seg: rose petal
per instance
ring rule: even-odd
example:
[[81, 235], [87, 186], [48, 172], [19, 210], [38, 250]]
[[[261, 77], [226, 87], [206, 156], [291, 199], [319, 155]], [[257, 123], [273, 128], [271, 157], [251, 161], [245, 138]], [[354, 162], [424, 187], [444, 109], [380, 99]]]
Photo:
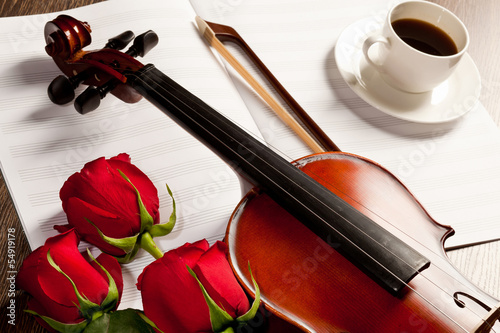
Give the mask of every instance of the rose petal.
[[108, 212], [73, 197], [69, 199], [67, 205], [68, 209], [67, 216], [68, 220], [72, 226], [76, 228], [81, 238], [98, 247], [103, 251], [112, 255], [119, 256], [126, 254], [124, 251], [113, 246], [104, 241], [96, 229], [89, 221], [91, 221], [105, 236], [113, 238], [120, 238], [129, 237], [138, 234], [140, 230], [140, 224], [135, 225], [128, 220], [124, 220]]
[[70, 197], [76, 197], [86, 202], [125, 219], [136, 220], [137, 225], [141, 222], [137, 214], [139, 210], [137, 202], [137, 196], [134, 189], [117, 171], [110, 168], [108, 163], [103, 157], [86, 164], [80, 173], [76, 173], [70, 177], [64, 184], [60, 192], [60, 197], [63, 203], [63, 209], [68, 213], [67, 202]]
[[[36, 312], [36, 313], [67, 324], [72, 324], [80, 322], [84, 320], [81, 316], [78, 310], [75, 306], [69, 307], [62, 306], [49, 300], [43, 300], [40, 303], [37, 298], [32, 297], [27, 303], [28, 309]], [[51, 332], [57, 332], [49, 326], [44, 320], [36, 316], [35, 318], [40, 325], [46, 329]]]
[[136, 188], [139, 192], [142, 200], [149, 213], [153, 218], [155, 224], [159, 223], [159, 201], [157, 188], [154, 185], [144, 173], [138, 168], [134, 165], [120, 160], [111, 159], [107, 162], [113, 170], [119, 170], [125, 174]]
[[187, 243], [171, 251], [167, 252], [170, 257], [175, 255], [182, 259], [185, 264], [192, 268], [195, 266], [201, 256], [209, 249], [209, 243], [204, 239], [193, 243]]
[[[110, 274], [115, 282], [118, 290], [119, 296], [119, 300], [117, 304], [118, 305], [121, 299], [122, 294], [123, 290], [123, 279], [121, 266], [115, 258], [102, 252], [96, 259]], [[101, 268], [93, 261], [91, 263], [94, 268], [101, 274], [106, 281], [108, 280], [107, 276]]]
[[41, 288], [47, 296], [56, 302], [66, 306], [72, 306], [74, 303], [79, 304], [72, 286], [68, 279], [51, 266], [48, 262], [46, 256], [48, 249], [54, 261], [61, 269], [66, 274], [71, 278], [76, 285], [81, 295], [85, 295], [89, 300], [99, 305], [107, 294], [108, 286], [107, 282], [83, 257], [78, 251], [78, 239], [74, 230], [47, 239], [39, 258], [38, 271], [38, 282]]
[[64, 224], [66, 225], [54, 225], [54, 227], [52, 227], [60, 233], [63, 233], [68, 231], [72, 229], [74, 227], [69, 224]]
[[[40, 247], [34, 251], [25, 259], [16, 279], [17, 287], [29, 293], [32, 297], [28, 303], [28, 308], [40, 314], [64, 323], [75, 323], [82, 320], [80, 312], [73, 302], [77, 302], [77, 300], [72, 287], [68, 280], [48, 264], [47, 259], [47, 249], [51, 248], [51, 255], [59, 263], [63, 260], [59, 257], [68, 255], [68, 260], [74, 260], [78, 263], [81, 259], [86, 262], [77, 250], [78, 239], [74, 231], [72, 231], [52, 237], [47, 240], [45, 245]], [[64, 294], [65, 298], [57, 297], [51, 292], [53, 289]], [[53, 286], [50, 287], [42, 287], [39, 281], [45, 281]], [[88, 270], [80, 270], [79, 275], [87, 276]], [[40, 271], [50, 273], [40, 278], [38, 275]], [[92, 278], [94, 269], [90, 267], [90, 272], [89, 277]], [[56, 242], [56, 246], [50, 245]], [[73, 256], [75, 249], [77, 254]], [[62, 251], [62, 254], [57, 252]], [[97, 277], [102, 280], [100, 276]]]
[[231, 268], [227, 259], [227, 246], [225, 243], [218, 241], [203, 254], [193, 269], [201, 283], [203, 284], [208, 293], [214, 301], [230, 315], [234, 318], [244, 314], [250, 309], [250, 305], [246, 295], [237, 280]]
[[81, 317], [79, 311], [75, 306], [65, 306], [53, 301], [52, 299], [47, 296], [38, 283], [37, 274], [37, 266], [41, 256], [46, 256], [46, 252], [42, 246], [34, 251], [24, 260], [16, 278], [17, 287], [24, 290], [31, 295], [31, 299], [28, 302], [28, 308], [38, 313], [38, 314], [48, 316], [56, 320], [67, 323], [78, 321]]
[[116, 160], [123, 161], [129, 163], [131, 163], [131, 159], [130, 156], [126, 153], [121, 153], [109, 159], [112, 160]]
[[169, 251], [162, 257], [145, 268], [138, 281], [138, 287], [141, 291], [142, 299], [145, 313], [162, 331], [169, 332], [211, 332], [211, 326], [208, 308], [198, 283], [189, 273], [186, 266], [195, 263], [204, 251], [206, 245], [205, 241], [192, 244], [186, 244], [175, 250]]
[[35, 250], [27, 257], [25, 258], [19, 271], [16, 277], [16, 284], [18, 288], [26, 291], [31, 294], [33, 293], [32, 288], [39, 286], [33, 283], [33, 278], [36, 277], [37, 267], [41, 252], [45, 253], [42, 245]]

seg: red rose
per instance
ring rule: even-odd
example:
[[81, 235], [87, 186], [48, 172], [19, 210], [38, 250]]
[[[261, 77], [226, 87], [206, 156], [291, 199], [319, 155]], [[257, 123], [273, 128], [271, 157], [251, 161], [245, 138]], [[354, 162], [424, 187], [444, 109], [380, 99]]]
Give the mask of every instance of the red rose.
[[189, 272], [187, 266], [193, 270], [208, 294], [218, 306], [226, 311], [231, 318], [240, 317], [249, 311], [250, 307], [247, 297], [235, 277], [227, 260], [227, 247], [225, 243], [219, 241], [210, 248], [206, 239], [192, 244], [188, 243], [178, 248], [165, 253], [163, 257], [148, 265], [139, 276], [137, 286], [141, 293], [145, 315], [156, 324], [158, 328], [164, 332], [213, 332], [208, 305], [198, 282]]
[[49, 323], [62, 326], [54, 326], [59, 330], [67, 325], [74, 325], [83, 328], [92, 320], [107, 312], [115, 310], [118, 306], [123, 288], [123, 283], [120, 265], [115, 258], [106, 254], [102, 254], [95, 260], [89, 263], [78, 251], [79, 240], [73, 229], [65, 233], [47, 239], [45, 244], [34, 251], [25, 259], [16, 279], [17, 287], [26, 291], [31, 297], [28, 303], [29, 312], [35, 314], [40, 324], [51, 330]]
[[154, 185], [146, 175], [130, 162], [130, 157], [124, 153], [110, 159], [100, 158], [86, 164], [81, 171], [70, 176], [61, 189], [60, 194], [64, 211], [67, 215], [69, 225], [54, 227], [59, 231], [64, 231], [74, 227], [82, 239], [96, 246], [104, 252], [123, 259], [122, 262], [131, 261], [140, 247], [146, 248], [158, 259], [162, 254], [151, 239], [155, 236], [161, 236], [171, 231], [176, 221], [171, 218], [170, 222], [159, 226], [159, 201], [157, 191]]

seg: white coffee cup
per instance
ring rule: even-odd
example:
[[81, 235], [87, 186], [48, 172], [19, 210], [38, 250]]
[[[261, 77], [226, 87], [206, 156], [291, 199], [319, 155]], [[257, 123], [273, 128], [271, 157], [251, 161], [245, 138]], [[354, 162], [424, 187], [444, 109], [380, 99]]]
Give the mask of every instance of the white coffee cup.
[[[404, 91], [414, 93], [428, 92], [443, 82], [452, 74], [468, 47], [469, 41], [469, 36], [465, 26], [458, 17], [448, 10], [431, 2], [423, 1], [407, 1], [394, 6], [389, 12], [385, 20], [381, 31], [370, 36], [364, 41], [363, 52], [368, 63], [376, 68], [386, 82], [395, 88]], [[393, 26], [393, 22], [406, 19], [424, 21], [440, 29], [450, 37], [456, 47], [456, 52], [450, 55], [436, 55], [425, 52], [411, 46], [398, 35]], [[422, 33], [420, 37], [434, 35]]]

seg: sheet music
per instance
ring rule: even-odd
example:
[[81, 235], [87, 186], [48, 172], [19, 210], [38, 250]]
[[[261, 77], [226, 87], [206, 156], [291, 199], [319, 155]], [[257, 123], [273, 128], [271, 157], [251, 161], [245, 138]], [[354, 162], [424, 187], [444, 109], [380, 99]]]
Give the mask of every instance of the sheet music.
[[[223, 238], [229, 217], [241, 197], [239, 181], [225, 163], [148, 102], [144, 100], [136, 104], [126, 104], [111, 95], [104, 99], [99, 109], [84, 116], [78, 114], [71, 105], [61, 107], [51, 103], [47, 96], [47, 85], [61, 72], [44, 50], [43, 26], [57, 14], [47, 14], [37, 16], [1, 19], [0, 78], [0, 155], [2, 170], [32, 249], [44, 244], [45, 239], [56, 234], [53, 225], [67, 223], [59, 197], [59, 191], [64, 181], [72, 174], [79, 171], [85, 163], [101, 156], [112, 157], [124, 151], [131, 156], [132, 162], [149, 176], [157, 188], [160, 198], [160, 214], [162, 223], [168, 221], [171, 211], [171, 201], [166, 189], [166, 183], [172, 189], [178, 208], [178, 221], [172, 233], [156, 240], [164, 251], [204, 238], [212, 243]], [[137, 35], [149, 29], [155, 30], [160, 38], [159, 45], [140, 62], [151, 63], [212, 106], [238, 123], [246, 125], [254, 133], [258, 133], [243, 102], [221, 66], [197, 31], [194, 21], [195, 14], [188, 1], [140, 1], [120, 1], [106, 2], [66, 12], [80, 20], [87, 21], [91, 25], [93, 42], [89, 49], [102, 48], [108, 39], [126, 30], [133, 30]], [[140, 295], [135, 285], [138, 276], [153, 257], [144, 252], [131, 264], [123, 265], [125, 286], [121, 308], [131, 307], [141, 309]], [[81, 244], [82, 249], [89, 244]]]
[[[348, 3], [337, 1], [260, 0], [203, 2], [193, 0], [197, 14], [208, 20], [234, 27], [293, 96], [343, 150], [370, 158], [386, 167], [404, 182], [439, 223], [453, 226], [457, 233], [445, 245], [452, 247], [500, 238], [500, 213], [497, 208], [500, 197], [500, 142], [498, 130], [481, 104], [456, 122], [437, 125], [419, 125], [387, 116], [371, 107], [352, 92], [340, 76], [333, 55], [336, 40], [341, 31], [352, 22], [370, 15], [383, 16], [391, 5], [389, 1], [352, 0]], [[110, 157], [122, 152], [130, 154], [133, 162], [151, 178], [159, 190], [162, 222], [170, 216], [171, 203], [165, 188], [166, 182], [171, 187], [178, 205], [178, 222], [173, 232], [158, 243], [164, 251], [205, 237], [211, 242], [222, 238], [229, 217], [241, 196], [238, 180], [225, 164], [145, 100], [129, 106], [109, 95], [98, 110], [85, 116], [78, 115], [71, 105], [62, 107], [51, 104], [46, 95], [47, 84], [60, 72], [44, 51], [43, 26], [57, 14], [1, 19], [0, 54], [0, 158], [3, 173], [32, 248], [42, 245], [47, 237], [56, 234], [53, 225], [67, 223], [57, 193], [69, 175], [80, 170], [84, 163], [101, 156]], [[160, 35], [160, 44], [145, 58], [208, 103], [253, 133], [260, 132], [272, 147], [290, 159], [298, 158], [310, 152], [241, 81], [230, 69], [224, 70], [196, 29], [194, 22], [195, 13], [186, 0], [144, 0], [139, 3], [132, 0], [113, 0], [67, 12], [81, 20], [88, 21], [92, 27], [93, 46], [98, 49], [111, 37], [131, 28], [138, 34], [151, 28]], [[134, 262], [123, 267], [125, 287], [121, 308], [142, 308], [135, 286], [137, 276], [145, 265], [153, 260], [148, 254], [142, 254]]]
[[[296, 0], [211, 2], [191, 0], [198, 14], [206, 20], [233, 27], [296, 100], [343, 151], [357, 154], [372, 159], [388, 169], [406, 185], [437, 222], [454, 227], [456, 234], [447, 240], [444, 246], [451, 248], [500, 238], [500, 135], [497, 127], [480, 103], [459, 120], [442, 124], [419, 124], [397, 119], [387, 115], [367, 104], [349, 88], [340, 74], [334, 56], [335, 45], [338, 37], [344, 29], [356, 21], [370, 16], [381, 22], [396, 1], [379, 0], [375, 1], [355, 0], [347, 2], [333, 1], [318, 1], [312, 2]], [[309, 153], [309, 149], [297, 139], [291, 131], [283, 126], [267, 107], [254, 98], [253, 94], [233, 70], [228, 69], [268, 143], [291, 158], [298, 158]], [[236, 46], [226, 43], [231, 50], [240, 54], [239, 59], [253, 69], [253, 75], [260, 75]], [[483, 89], [483, 94], [492, 92]]]

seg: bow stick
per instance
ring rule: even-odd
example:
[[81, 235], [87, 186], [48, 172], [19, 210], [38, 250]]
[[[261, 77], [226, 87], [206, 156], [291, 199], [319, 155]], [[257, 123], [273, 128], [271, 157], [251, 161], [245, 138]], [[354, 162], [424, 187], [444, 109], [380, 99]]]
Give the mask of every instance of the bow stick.
[[[336, 151], [340, 150], [292, 97], [267, 68], [236, 31], [230, 27], [205, 21], [197, 15], [196, 20], [200, 32], [210, 45], [216, 49], [219, 53], [245, 80], [286, 124], [315, 152]], [[230, 52], [223, 44], [222, 41], [232, 41], [242, 48], [267, 79], [273, 86], [304, 126], [303, 126], [278, 103], [270, 94], [244, 67]]]

